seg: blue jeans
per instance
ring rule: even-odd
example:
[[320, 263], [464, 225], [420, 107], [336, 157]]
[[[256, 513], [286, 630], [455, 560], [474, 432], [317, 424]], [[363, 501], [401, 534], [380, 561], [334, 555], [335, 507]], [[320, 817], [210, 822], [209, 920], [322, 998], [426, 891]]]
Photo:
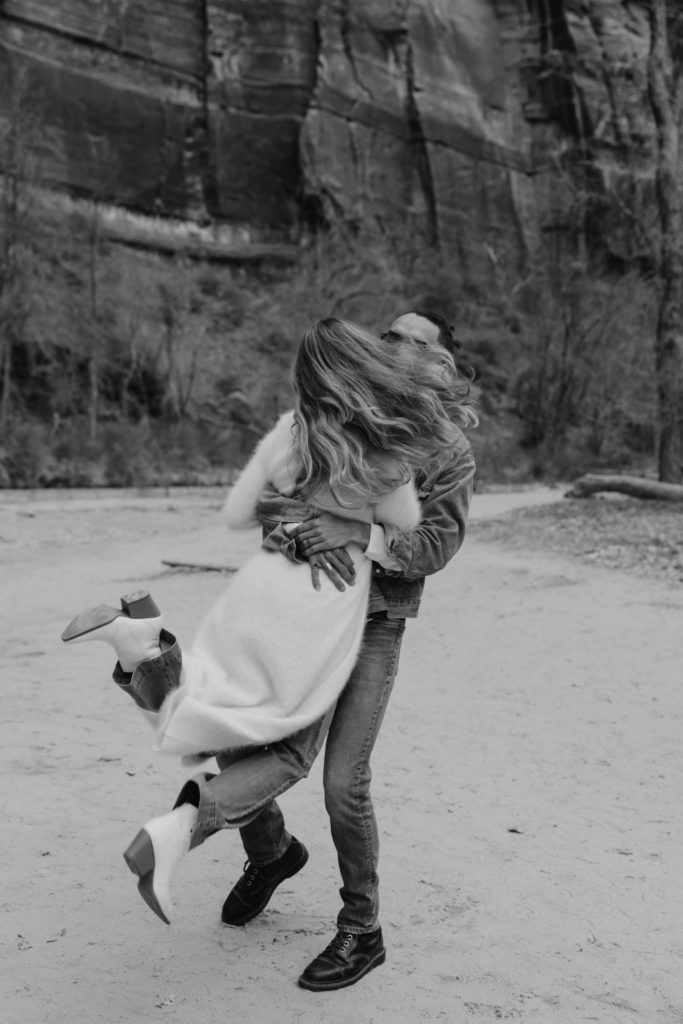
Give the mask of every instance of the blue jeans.
[[[249, 861], [265, 866], [282, 856], [291, 841], [276, 797], [307, 775], [327, 736], [323, 778], [325, 800], [343, 884], [340, 892], [343, 903], [337, 922], [341, 930], [361, 934], [377, 928], [379, 906], [378, 875], [379, 837], [370, 791], [371, 776], [370, 759], [395, 680], [405, 620], [380, 616], [368, 619], [358, 661], [337, 703], [325, 716], [298, 733], [268, 746], [224, 752], [218, 755], [219, 774], [200, 773], [183, 786], [175, 805], [190, 801], [199, 807], [198, 823], [191, 842], [194, 847], [222, 828], [238, 827]], [[176, 644], [157, 658], [138, 667], [131, 677], [116, 669], [114, 679], [146, 710], [158, 710], [160, 696], [179, 673], [179, 652]], [[155, 694], [156, 706], [146, 700], [145, 691]]]

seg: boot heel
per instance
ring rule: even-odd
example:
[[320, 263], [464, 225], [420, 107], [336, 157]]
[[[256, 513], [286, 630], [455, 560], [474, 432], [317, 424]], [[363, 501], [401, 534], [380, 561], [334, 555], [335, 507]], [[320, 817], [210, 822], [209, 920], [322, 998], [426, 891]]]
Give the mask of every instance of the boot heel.
[[154, 890], [154, 878], [155, 858], [153, 845], [150, 837], [146, 830], [142, 829], [123, 854], [125, 860], [131, 871], [139, 876], [138, 889], [141, 896], [147, 904], [166, 924], [170, 926], [170, 921], [160, 905]]
[[132, 872], [142, 878], [153, 872], [155, 864], [154, 851], [150, 836], [143, 828], [137, 835], [123, 854], [125, 861]]
[[121, 599], [121, 607], [124, 613], [134, 619], [159, 617], [161, 613], [148, 591], [141, 590], [124, 595]]

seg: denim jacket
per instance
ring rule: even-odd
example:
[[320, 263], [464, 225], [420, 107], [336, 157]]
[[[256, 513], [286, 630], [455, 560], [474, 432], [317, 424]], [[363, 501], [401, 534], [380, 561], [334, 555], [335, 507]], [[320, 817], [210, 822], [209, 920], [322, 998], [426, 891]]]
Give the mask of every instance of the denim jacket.
[[[369, 615], [384, 612], [391, 618], [417, 617], [424, 586], [424, 578], [442, 569], [461, 547], [465, 534], [466, 522], [473, 490], [475, 464], [470, 444], [461, 432], [453, 449], [416, 474], [415, 483], [422, 506], [422, 522], [413, 532], [402, 532], [393, 526], [385, 525], [387, 552], [400, 568], [389, 570], [374, 564], [368, 610]], [[257, 513], [263, 528], [263, 547], [281, 552], [294, 561], [306, 561], [298, 556], [295, 542], [280, 525], [285, 522], [302, 521], [316, 512], [297, 499], [286, 498], [269, 488], [260, 498]]]
[[473, 491], [475, 464], [470, 444], [461, 433], [453, 451], [444, 455], [415, 476], [415, 482], [422, 505], [422, 521], [414, 531], [404, 533], [391, 526], [385, 526], [388, 553], [401, 568], [387, 570], [378, 565], [374, 565], [368, 614], [384, 611], [392, 618], [416, 617], [424, 588], [425, 577], [441, 570], [458, 551], [464, 540], [467, 517]]

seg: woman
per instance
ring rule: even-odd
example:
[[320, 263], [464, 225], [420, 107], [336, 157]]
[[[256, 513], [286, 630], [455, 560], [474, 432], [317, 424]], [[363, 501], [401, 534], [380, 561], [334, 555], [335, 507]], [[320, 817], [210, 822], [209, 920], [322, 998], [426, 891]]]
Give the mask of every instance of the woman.
[[[225, 516], [233, 529], [254, 526], [257, 501], [267, 483], [305, 503], [322, 511], [413, 529], [419, 523], [419, 504], [410, 480], [414, 469], [453, 443], [455, 431], [448, 414], [458, 402], [452, 390], [453, 365], [445, 351], [429, 360], [409, 347], [389, 348], [357, 326], [334, 319], [314, 323], [302, 338], [293, 369], [295, 406], [262, 441], [228, 498]], [[184, 657], [182, 673], [156, 701], [139, 701], [154, 723], [156, 749], [195, 756], [236, 746], [261, 745], [293, 733], [321, 716], [335, 702], [353, 667], [364, 626], [371, 565], [359, 547], [350, 546], [356, 572], [356, 586], [340, 592], [325, 580], [320, 593], [312, 589], [307, 568], [262, 549], [245, 565], [203, 623], [192, 651]], [[160, 917], [168, 922], [171, 907], [169, 885], [172, 871], [189, 846], [197, 808], [184, 803], [169, 814], [147, 823], [123, 856], [139, 878], [140, 893]], [[82, 614], [63, 633], [65, 641], [104, 639], [114, 644], [123, 668], [131, 672], [137, 661], [155, 658], [161, 621], [145, 597], [130, 601], [124, 612], [100, 607]], [[325, 637], [325, 643], [310, 643], [310, 637]]]

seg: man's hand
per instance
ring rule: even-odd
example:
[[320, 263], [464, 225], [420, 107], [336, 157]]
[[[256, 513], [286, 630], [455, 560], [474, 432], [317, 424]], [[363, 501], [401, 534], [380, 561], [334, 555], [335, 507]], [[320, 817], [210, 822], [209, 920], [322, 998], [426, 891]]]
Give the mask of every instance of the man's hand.
[[324, 572], [338, 590], [345, 590], [345, 583], [352, 586], [355, 581], [355, 570], [352, 559], [346, 550], [346, 544], [357, 543], [364, 549], [368, 544], [370, 537], [370, 523], [348, 519], [329, 513], [324, 513], [308, 519], [291, 530], [290, 536], [296, 540], [298, 551], [309, 561], [313, 586], [316, 590], [320, 590], [320, 569]]
[[355, 582], [355, 570], [352, 559], [344, 547], [328, 551], [307, 556], [311, 570], [311, 581], [315, 590], [320, 590], [320, 572], [323, 571], [338, 590], [343, 592], [346, 588], [345, 583], [352, 586]]
[[324, 513], [307, 520], [291, 530], [291, 536], [296, 539], [298, 549], [308, 558], [313, 555], [346, 547], [350, 543], [355, 543], [365, 549], [370, 539], [370, 523], [340, 517], [330, 513]]

